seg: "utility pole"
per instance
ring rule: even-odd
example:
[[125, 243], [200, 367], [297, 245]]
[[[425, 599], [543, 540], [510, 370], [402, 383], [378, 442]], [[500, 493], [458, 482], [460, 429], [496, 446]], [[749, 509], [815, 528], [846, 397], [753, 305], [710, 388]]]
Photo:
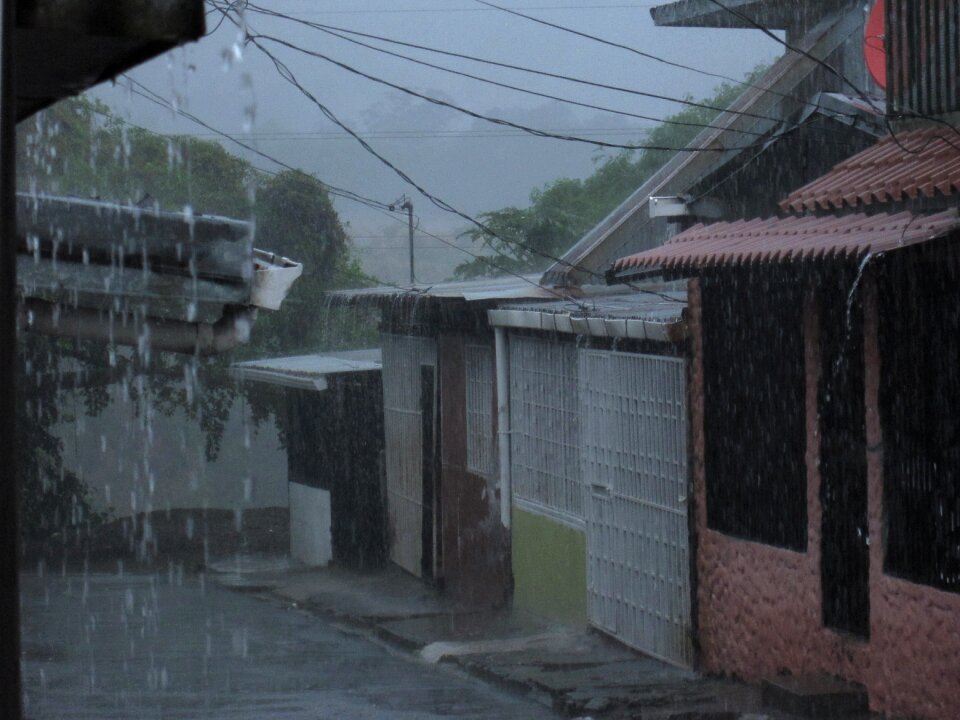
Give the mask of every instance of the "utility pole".
[[0, 0], [0, 618], [2, 645], [0, 657], [0, 714], [4, 719], [17, 720], [22, 716], [20, 675], [20, 636], [18, 574], [19, 549], [18, 510], [18, 482], [16, 456], [17, 439], [15, 423], [16, 297], [16, 263], [14, 165], [15, 157], [15, 94], [13, 88], [13, 50], [12, 46], [15, 3], [11, 0]]
[[405, 200], [400, 207], [408, 212], [409, 252], [409, 276], [411, 285], [415, 284], [414, 261], [414, 234], [413, 211], [413, 206], [411, 200]]

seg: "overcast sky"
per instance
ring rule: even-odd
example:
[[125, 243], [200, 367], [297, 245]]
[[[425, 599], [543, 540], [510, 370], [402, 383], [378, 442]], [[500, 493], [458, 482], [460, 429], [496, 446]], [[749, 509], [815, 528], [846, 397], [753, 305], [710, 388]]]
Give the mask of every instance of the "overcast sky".
[[[586, 177], [603, 153], [594, 146], [533, 137], [426, 102], [270, 40], [261, 42], [287, 65], [307, 91], [427, 190], [471, 214], [511, 204], [525, 206], [531, 190], [560, 176]], [[323, 115], [318, 107], [279, 75], [272, 62], [255, 47], [244, 43], [239, 29], [222, 17], [216, 10], [208, 15], [209, 36], [134, 70], [133, 77], [174, 104], [283, 161], [313, 173], [322, 180], [388, 203], [405, 194], [412, 197], [422, 228], [449, 238], [466, 228], [462, 220], [438, 210]], [[465, 0], [259, 0], [258, 4], [291, 17], [601, 83], [679, 98], [709, 96], [720, 79], [670, 66]], [[268, 35], [348, 65], [368, 75], [489, 115], [543, 129], [625, 143], [641, 142], [644, 120], [562, 104], [436, 70], [356, 45], [310, 27], [248, 10], [245, 17], [250, 32]], [[655, 28], [648, 9], [656, 3], [591, 0], [501, 0], [505, 6], [676, 62], [735, 78], [777, 57], [782, 47], [755, 30]], [[354, 36], [358, 40], [429, 62], [542, 93], [656, 118], [679, 111], [680, 104], [510, 70]], [[404, 225], [361, 205], [337, 199], [337, 207], [360, 246], [370, 248], [380, 263], [403, 260]], [[122, 80], [95, 93], [128, 120], [158, 131], [205, 135], [208, 131], [132, 94]], [[436, 239], [417, 238], [426, 251], [438, 247]], [[277, 167], [263, 158], [250, 158], [263, 167]]]

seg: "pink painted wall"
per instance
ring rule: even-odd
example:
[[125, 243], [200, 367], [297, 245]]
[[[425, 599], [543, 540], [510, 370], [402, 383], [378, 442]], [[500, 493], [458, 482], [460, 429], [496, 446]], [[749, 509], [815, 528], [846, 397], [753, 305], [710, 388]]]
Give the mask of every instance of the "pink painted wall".
[[697, 279], [690, 282], [690, 312], [694, 355], [691, 376], [691, 418], [694, 456], [693, 477], [698, 538], [697, 559], [697, 599], [702, 668], [732, 675], [754, 681], [783, 672], [799, 674], [825, 671], [863, 684], [869, 691], [871, 708], [882, 713], [946, 720], [960, 718], [960, 596], [883, 575], [882, 439], [878, 406], [880, 367], [876, 289], [871, 277], [865, 281], [865, 340], [868, 466], [871, 622], [869, 640], [862, 640], [824, 628], [821, 619], [819, 434], [817, 422], [817, 388], [820, 371], [818, 316], [814, 297], [807, 297], [804, 310], [806, 393], [808, 544], [806, 552], [795, 552], [730, 537], [707, 529], [704, 458], [703, 368], [700, 288]]

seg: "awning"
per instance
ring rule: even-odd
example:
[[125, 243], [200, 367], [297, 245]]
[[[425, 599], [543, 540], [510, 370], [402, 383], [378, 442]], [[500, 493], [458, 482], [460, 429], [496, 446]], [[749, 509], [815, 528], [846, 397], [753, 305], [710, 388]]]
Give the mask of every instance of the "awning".
[[950, 128], [942, 126], [933, 126], [885, 137], [875, 145], [840, 163], [823, 176], [790, 194], [780, 205], [783, 210], [796, 212], [866, 207], [875, 203], [894, 202], [960, 194], [960, 135]]
[[367, 349], [255, 360], [231, 364], [230, 373], [238, 380], [313, 391], [324, 391], [327, 387], [327, 377], [333, 375], [373, 372], [380, 372], [382, 368], [380, 348]]
[[859, 259], [870, 253], [884, 252], [942, 237], [960, 226], [957, 208], [934, 214], [922, 215], [906, 212], [874, 215], [856, 214], [842, 216], [769, 218], [695, 226], [674, 237], [664, 246], [619, 259], [613, 266], [613, 273], [628, 277], [632, 269], [643, 270], [683, 271], [712, 267], [727, 267], [748, 264], [768, 264], [835, 259]]

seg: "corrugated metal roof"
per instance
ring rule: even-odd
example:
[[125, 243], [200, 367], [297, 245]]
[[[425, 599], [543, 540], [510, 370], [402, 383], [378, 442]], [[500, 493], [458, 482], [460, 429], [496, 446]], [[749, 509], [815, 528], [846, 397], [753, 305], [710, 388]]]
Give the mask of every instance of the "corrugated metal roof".
[[651, 291], [630, 293], [585, 299], [581, 302], [514, 303], [501, 305], [496, 309], [487, 311], [490, 325], [580, 335], [594, 337], [624, 338], [665, 342], [679, 342], [685, 339], [687, 330], [683, 315], [688, 303], [686, 291]]
[[960, 139], [950, 128], [934, 126], [885, 137], [872, 147], [840, 163], [827, 174], [790, 194], [780, 205], [785, 211], [822, 210], [865, 207], [876, 203], [896, 202], [921, 197], [932, 198], [960, 193]]
[[329, 375], [362, 372], [380, 371], [382, 367], [380, 348], [353, 350], [276, 358], [268, 358], [242, 362], [231, 365], [231, 374], [239, 380], [264, 383], [302, 389], [322, 391], [327, 387], [325, 378]]
[[559, 293], [539, 285], [539, 275], [532, 275], [486, 278], [464, 281], [453, 281], [429, 285], [423, 284], [408, 286], [386, 286], [330, 292], [329, 296], [335, 299], [345, 299], [411, 297], [460, 299], [468, 302], [507, 299], [558, 299]]
[[957, 208], [935, 214], [922, 215], [906, 212], [871, 215], [857, 214], [842, 216], [772, 218], [698, 225], [683, 232], [661, 247], [619, 259], [614, 266], [615, 273], [635, 268], [659, 268], [676, 270], [750, 263], [778, 263], [835, 258], [858, 258], [870, 253], [883, 252], [941, 237], [960, 226]]

